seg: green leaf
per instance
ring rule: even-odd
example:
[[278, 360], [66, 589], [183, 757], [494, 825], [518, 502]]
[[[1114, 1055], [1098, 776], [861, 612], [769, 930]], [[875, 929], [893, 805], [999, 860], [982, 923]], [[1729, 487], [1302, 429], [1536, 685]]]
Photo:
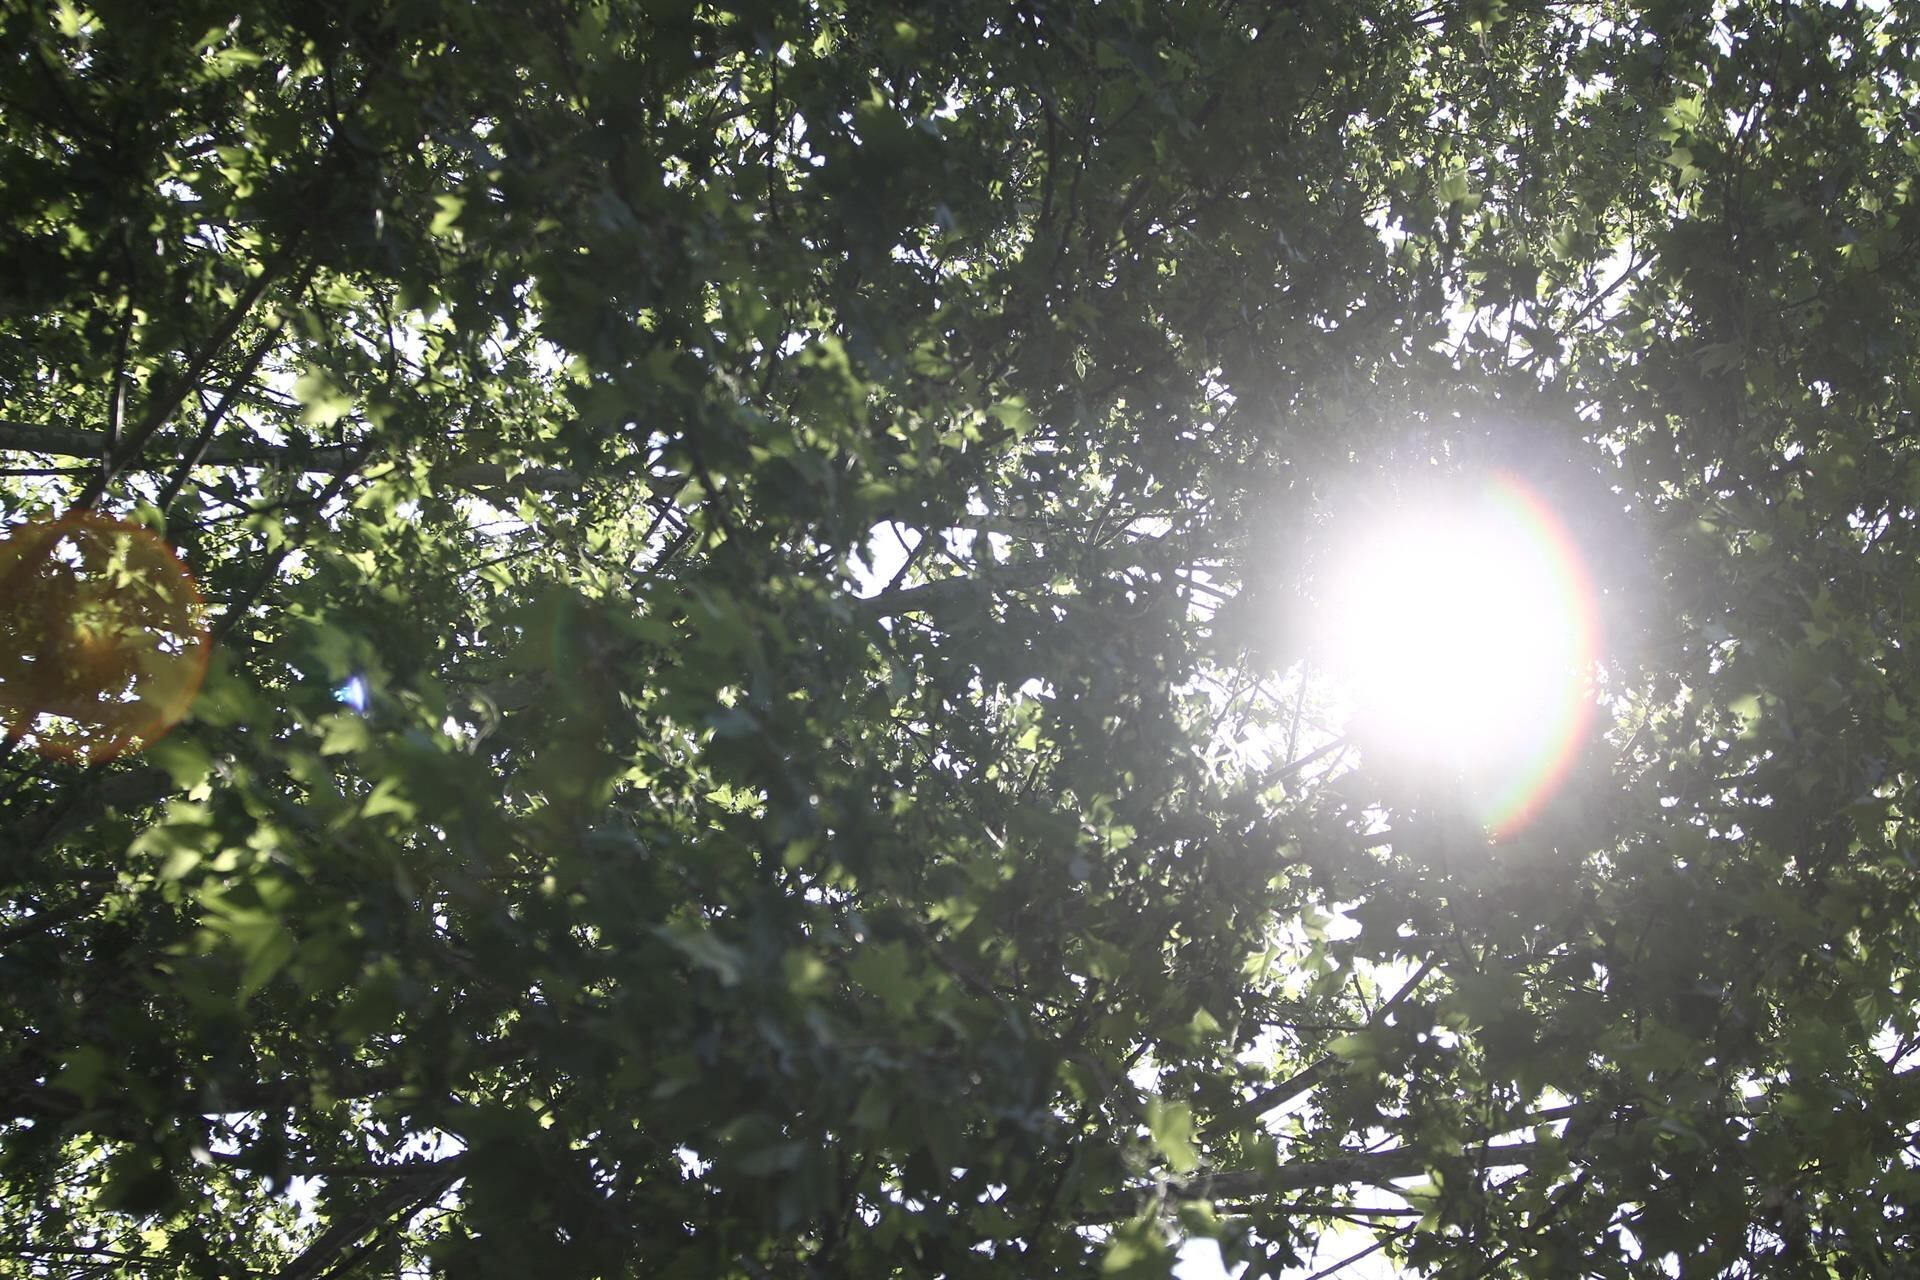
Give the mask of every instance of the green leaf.
[[429, 226], [429, 234], [437, 238], [446, 236], [453, 231], [467, 203], [463, 198], [446, 194], [434, 197], [437, 208]]
[[1037, 424], [1034, 416], [1020, 401], [1006, 401], [991, 406], [988, 410], [989, 415], [1009, 429], [1017, 439], [1031, 434]]
[[396, 777], [381, 778], [361, 807], [361, 815], [367, 819], [390, 814], [402, 822], [412, 822], [418, 815], [418, 809], [405, 793], [402, 784]]
[[799, 951], [789, 951], [783, 961], [783, 969], [786, 975], [789, 990], [797, 997], [808, 998], [822, 994], [831, 987], [831, 971], [824, 961], [810, 953]]
[[1379, 1038], [1373, 1032], [1364, 1031], [1335, 1037], [1328, 1045], [1328, 1052], [1335, 1057], [1345, 1061], [1361, 1063], [1369, 1062], [1377, 1056]]
[[739, 982], [745, 970], [745, 957], [739, 948], [721, 939], [709, 930], [695, 925], [669, 925], [656, 927], [655, 933], [694, 964], [714, 974], [724, 986], [733, 986]]
[[1145, 1220], [1135, 1220], [1115, 1227], [1107, 1242], [1100, 1266], [1100, 1275], [1118, 1280], [1164, 1280], [1172, 1275], [1173, 1254], [1153, 1223]]
[[1169, 1103], [1157, 1098], [1147, 1102], [1147, 1122], [1154, 1144], [1166, 1158], [1170, 1167], [1178, 1174], [1190, 1173], [1198, 1166], [1198, 1154], [1194, 1144], [1194, 1126], [1191, 1106], [1187, 1103]]
[[340, 712], [323, 718], [316, 726], [322, 733], [321, 755], [331, 755], [363, 751], [371, 744], [371, 735], [364, 717], [352, 712]]
[[849, 974], [859, 986], [879, 999], [891, 1014], [902, 1015], [913, 1007], [920, 991], [920, 985], [912, 976], [912, 965], [900, 943], [867, 944], [855, 952], [848, 965]]
[[328, 427], [352, 411], [353, 396], [329, 370], [310, 364], [294, 383], [294, 394], [303, 406], [299, 421], [306, 426]]
[[1436, 199], [1444, 205], [1458, 205], [1468, 200], [1471, 193], [1469, 177], [1464, 170], [1455, 169], [1443, 172], [1436, 178], [1434, 190]]
[[85, 1105], [92, 1106], [116, 1071], [113, 1057], [100, 1047], [93, 1045], [82, 1045], [68, 1052], [61, 1068], [52, 1081], [55, 1087], [77, 1096]]
[[238, 952], [241, 964], [238, 995], [243, 1002], [258, 992], [291, 961], [296, 951], [296, 941], [276, 914], [257, 908], [234, 906], [231, 902], [216, 897], [209, 900], [208, 928]]
[[150, 745], [145, 752], [146, 758], [166, 771], [171, 778], [176, 789], [182, 792], [192, 791], [206, 781], [211, 774], [213, 761], [210, 752], [199, 742], [176, 732]]

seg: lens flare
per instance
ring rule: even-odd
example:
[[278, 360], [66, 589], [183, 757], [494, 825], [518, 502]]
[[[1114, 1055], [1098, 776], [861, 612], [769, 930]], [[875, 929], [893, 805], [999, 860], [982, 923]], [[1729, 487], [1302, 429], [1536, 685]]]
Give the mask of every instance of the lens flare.
[[366, 678], [357, 674], [350, 677], [334, 690], [334, 695], [336, 700], [355, 712], [363, 714], [367, 711], [370, 699], [370, 693]]
[[90, 513], [74, 513], [54, 521], [26, 523], [0, 536], [0, 729], [46, 755], [93, 765], [158, 741], [185, 715], [202, 683], [211, 651], [204, 606], [198, 587], [167, 543], [149, 530]]
[[1592, 590], [1578, 552], [1554, 513], [1516, 477], [1499, 472], [1372, 523], [1337, 565], [1324, 639], [1333, 672], [1353, 705], [1356, 737], [1374, 761], [1453, 788], [1498, 839], [1521, 828], [1564, 777], [1595, 708], [1590, 679], [1599, 652]]

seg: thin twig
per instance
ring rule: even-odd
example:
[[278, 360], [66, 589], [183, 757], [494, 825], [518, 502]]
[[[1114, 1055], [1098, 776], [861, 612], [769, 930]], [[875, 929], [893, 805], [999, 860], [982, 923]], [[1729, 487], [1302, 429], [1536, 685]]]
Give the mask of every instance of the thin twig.
[[1384, 1248], [1396, 1235], [1405, 1234], [1403, 1230], [1394, 1232], [1375, 1240], [1373, 1244], [1342, 1260], [1307, 1277], [1306, 1280], [1322, 1280], [1339, 1272]]

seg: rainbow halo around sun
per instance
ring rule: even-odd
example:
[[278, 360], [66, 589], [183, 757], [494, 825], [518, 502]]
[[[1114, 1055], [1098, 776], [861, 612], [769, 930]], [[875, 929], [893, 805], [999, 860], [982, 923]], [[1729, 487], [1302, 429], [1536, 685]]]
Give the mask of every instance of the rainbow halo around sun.
[[1369, 756], [1451, 788], [1498, 838], [1519, 829], [1563, 778], [1594, 709], [1591, 677], [1598, 654], [1593, 597], [1582, 562], [1556, 515], [1515, 476], [1497, 473], [1453, 486], [1358, 528], [1334, 565], [1329, 591], [1322, 594], [1322, 639], [1329, 666], [1355, 715], [1355, 736]]

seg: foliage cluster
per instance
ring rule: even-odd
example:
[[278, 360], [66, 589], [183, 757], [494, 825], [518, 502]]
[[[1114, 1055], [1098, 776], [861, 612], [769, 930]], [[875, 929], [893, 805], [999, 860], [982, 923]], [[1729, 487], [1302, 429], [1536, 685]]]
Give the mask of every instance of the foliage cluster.
[[[404, 1271], [585, 1276], [1166, 1276], [1179, 1240], [1208, 1235], [1252, 1276], [1281, 1274], [1355, 1218], [1408, 1268], [1442, 1276], [1882, 1275], [1917, 1255], [1920, 672], [1902, 636], [1916, 580], [1917, 9], [1899, 4], [1649, 0], [553, 0], [482, 6], [407, 0], [7, 0], [0, 8], [0, 513], [10, 525], [90, 506], [162, 529], [201, 580], [218, 646], [192, 716], [139, 758], [88, 768], [11, 748], [0, 763], [0, 1269], [11, 1275], [340, 1276]], [[1605, 716], [1552, 805], [1515, 839], [1489, 846], [1445, 802], [1337, 744], [1304, 642], [1336, 501], [1390, 504], [1411, 475], [1495, 466], [1525, 475], [1564, 511], [1592, 561], [1606, 621]]]

